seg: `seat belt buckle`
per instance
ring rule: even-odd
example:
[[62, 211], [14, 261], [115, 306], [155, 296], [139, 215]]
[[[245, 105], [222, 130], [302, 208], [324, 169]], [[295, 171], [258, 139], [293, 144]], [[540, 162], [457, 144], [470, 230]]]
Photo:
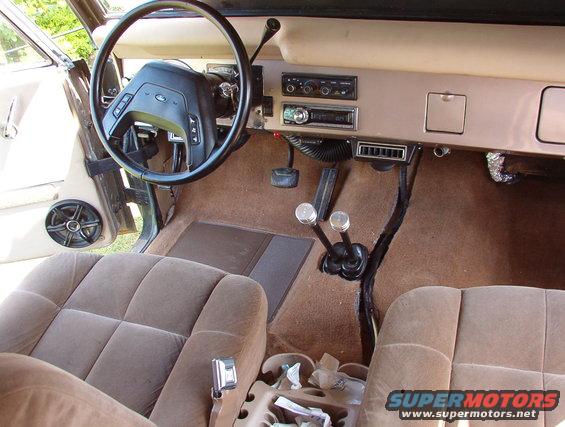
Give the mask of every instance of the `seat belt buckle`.
[[221, 399], [224, 391], [235, 389], [237, 385], [237, 374], [235, 365], [235, 361], [233, 357], [229, 357], [227, 358], [216, 358], [212, 360], [212, 371], [213, 377], [212, 398], [215, 399]]

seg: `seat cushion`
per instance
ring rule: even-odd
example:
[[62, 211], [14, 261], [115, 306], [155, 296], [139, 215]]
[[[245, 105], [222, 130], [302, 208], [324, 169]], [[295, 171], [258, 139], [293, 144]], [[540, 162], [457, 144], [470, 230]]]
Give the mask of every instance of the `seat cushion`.
[[153, 423], [80, 379], [50, 364], [28, 356], [9, 353], [0, 353], [0, 425], [13, 427], [18, 426], [89, 426], [156, 427]]
[[[359, 421], [359, 426], [396, 425], [438, 426], [438, 421], [400, 421], [397, 412], [386, 411], [385, 404], [389, 393], [394, 390], [471, 390], [475, 389], [530, 390], [565, 390], [565, 291], [509, 286], [489, 286], [461, 290], [443, 287], [420, 287], [399, 297], [391, 306], [385, 316], [371, 364], [366, 392]], [[537, 421], [519, 421], [523, 426], [555, 426], [565, 418], [565, 407], [558, 406], [554, 411], [541, 412]], [[484, 421], [470, 421], [464, 425], [485, 426]], [[496, 426], [516, 425], [509, 421], [497, 421]]]
[[[241, 401], [257, 373], [265, 350], [266, 330], [266, 299], [260, 285], [247, 278], [228, 274], [220, 270], [185, 260], [141, 254], [119, 254], [102, 257], [94, 254], [68, 253], [50, 258], [30, 274], [18, 289], [7, 298], [0, 307], [0, 351], [29, 355], [52, 364], [78, 377], [142, 415], [164, 421], [162, 425], [201, 425], [206, 423], [211, 409], [211, 360], [215, 357], [234, 356], [239, 374]], [[192, 415], [186, 419], [186, 408], [191, 408]], [[211, 337], [203, 345], [201, 336]]]

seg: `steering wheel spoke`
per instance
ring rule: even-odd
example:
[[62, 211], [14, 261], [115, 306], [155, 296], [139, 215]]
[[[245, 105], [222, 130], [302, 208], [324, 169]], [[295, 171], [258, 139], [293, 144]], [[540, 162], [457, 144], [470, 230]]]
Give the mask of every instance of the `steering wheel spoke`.
[[205, 75], [174, 64], [156, 61], [145, 64], [118, 97], [112, 103], [106, 111], [103, 122], [107, 138], [120, 137], [136, 122], [144, 122], [173, 133], [183, 139], [191, 168], [195, 169], [202, 165], [210, 155], [217, 141], [214, 102]]
[[[248, 57], [242, 42], [234, 28], [221, 14], [211, 7], [195, 0], [161, 0], [140, 5], [123, 16], [111, 30], [100, 47], [92, 71], [90, 101], [94, 125], [103, 145], [109, 153], [128, 173], [155, 184], [170, 185], [185, 183], [204, 177], [220, 165], [227, 157], [246, 125], [251, 108], [252, 73]], [[216, 150], [217, 142], [216, 112], [212, 86], [204, 74], [196, 72], [186, 67], [162, 61], [153, 61], [144, 65], [105, 111], [103, 117], [99, 117], [102, 81], [103, 72], [108, 58], [120, 36], [136, 21], [153, 12], [170, 8], [187, 10], [201, 15], [213, 22], [226, 38], [234, 52], [239, 72], [240, 96], [232, 127], [223, 143]], [[168, 173], [154, 172], [135, 162], [109, 140], [122, 137], [135, 122], [142, 122], [173, 133], [183, 139], [186, 155], [187, 170]]]

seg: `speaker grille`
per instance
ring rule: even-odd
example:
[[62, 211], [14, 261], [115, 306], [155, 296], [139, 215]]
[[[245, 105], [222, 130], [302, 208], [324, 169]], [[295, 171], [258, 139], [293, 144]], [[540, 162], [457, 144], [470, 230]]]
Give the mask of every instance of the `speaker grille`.
[[97, 241], [101, 234], [102, 230], [102, 220], [100, 215], [94, 207], [84, 201], [76, 200], [64, 200], [52, 206], [46, 218], [45, 226], [48, 234], [54, 241], [63, 246], [71, 248], [82, 248], [90, 246]]

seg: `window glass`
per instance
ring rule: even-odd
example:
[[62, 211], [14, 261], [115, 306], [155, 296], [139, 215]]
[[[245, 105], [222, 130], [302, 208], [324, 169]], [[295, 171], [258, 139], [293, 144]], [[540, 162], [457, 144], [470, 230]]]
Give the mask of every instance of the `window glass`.
[[0, 67], [4, 68], [5, 65], [17, 64], [21, 66], [27, 66], [40, 65], [47, 62], [46, 59], [41, 56], [14, 28], [4, 17], [0, 16]]
[[91, 39], [74, 13], [67, 4], [65, 0], [12, 0], [38, 27], [48, 34], [61, 50], [73, 60], [83, 59], [91, 64], [94, 48]]

